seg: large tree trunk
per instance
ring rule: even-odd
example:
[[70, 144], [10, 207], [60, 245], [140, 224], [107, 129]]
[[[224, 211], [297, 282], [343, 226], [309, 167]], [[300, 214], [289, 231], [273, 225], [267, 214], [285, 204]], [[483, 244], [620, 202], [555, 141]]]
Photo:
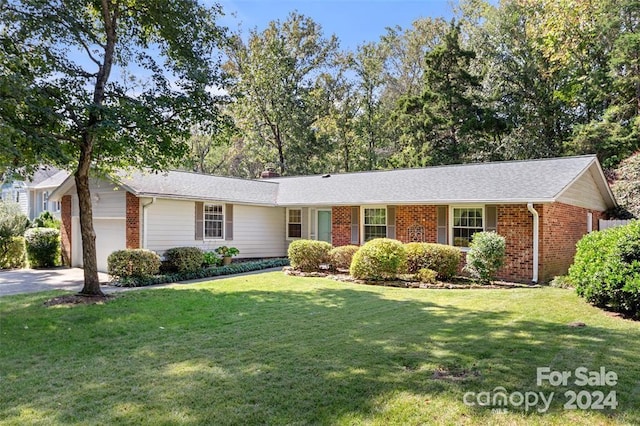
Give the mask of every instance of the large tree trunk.
[[84, 295], [95, 296], [103, 295], [100, 286], [98, 275], [97, 265], [96, 246], [95, 241], [96, 237], [93, 225], [93, 217], [91, 197], [89, 183], [90, 155], [83, 150], [75, 176], [75, 180], [79, 204], [80, 227], [82, 239], [82, 245], [84, 276], [84, 286], [80, 293]]

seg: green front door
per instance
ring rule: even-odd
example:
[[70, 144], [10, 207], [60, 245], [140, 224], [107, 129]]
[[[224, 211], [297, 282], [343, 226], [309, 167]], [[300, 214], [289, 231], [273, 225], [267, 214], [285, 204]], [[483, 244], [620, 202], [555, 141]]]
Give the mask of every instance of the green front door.
[[317, 210], [317, 222], [318, 236], [318, 240], [332, 243], [331, 232], [331, 211], [323, 210]]

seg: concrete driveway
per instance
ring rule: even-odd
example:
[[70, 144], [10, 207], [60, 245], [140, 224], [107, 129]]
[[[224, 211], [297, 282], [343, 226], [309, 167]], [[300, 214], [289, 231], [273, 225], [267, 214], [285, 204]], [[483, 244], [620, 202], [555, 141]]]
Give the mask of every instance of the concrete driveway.
[[[54, 268], [52, 269], [27, 269], [0, 271], [0, 296], [37, 292], [57, 289], [73, 291], [81, 291], [84, 279], [84, 273], [83, 269], [77, 268]], [[109, 279], [107, 274], [99, 273], [99, 278], [101, 283], [106, 283]], [[103, 288], [103, 291], [108, 292], [112, 291], [118, 287]]]

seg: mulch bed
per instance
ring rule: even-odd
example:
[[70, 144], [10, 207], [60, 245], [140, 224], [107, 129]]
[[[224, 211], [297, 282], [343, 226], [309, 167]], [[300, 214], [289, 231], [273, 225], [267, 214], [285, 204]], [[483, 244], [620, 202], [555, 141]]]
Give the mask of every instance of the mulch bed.
[[495, 281], [489, 285], [481, 285], [468, 278], [462, 277], [456, 277], [450, 282], [424, 283], [407, 279], [376, 281], [354, 279], [346, 271], [308, 272], [304, 272], [288, 267], [283, 268], [285, 274], [289, 275], [307, 277], [323, 277], [332, 279], [337, 281], [368, 285], [373, 285], [406, 288], [439, 289], [503, 289], [526, 288], [540, 288], [540, 285], [521, 284], [501, 281]]
[[103, 304], [111, 300], [115, 299], [116, 296], [112, 295], [94, 296], [89, 296], [77, 294], [73, 294], [69, 295], [66, 295], [55, 297], [44, 302], [44, 305], [48, 307], [52, 306], [67, 305], [67, 306], [80, 305]]

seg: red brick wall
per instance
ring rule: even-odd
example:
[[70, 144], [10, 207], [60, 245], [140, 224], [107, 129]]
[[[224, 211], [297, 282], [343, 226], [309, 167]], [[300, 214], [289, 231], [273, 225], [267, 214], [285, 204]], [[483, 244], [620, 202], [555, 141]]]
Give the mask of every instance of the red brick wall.
[[334, 206], [332, 209], [332, 245], [337, 247], [351, 244], [351, 206]]
[[396, 239], [405, 243], [411, 242], [408, 232], [409, 227], [416, 226], [421, 226], [424, 231], [424, 242], [437, 242], [437, 207], [433, 205], [401, 205], [396, 207]]
[[[522, 282], [531, 282], [533, 275], [533, 217], [527, 208], [526, 204], [520, 204], [516, 205], [497, 205], [497, 233], [505, 237], [506, 243], [506, 254], [505, 265], [498, 272], [498, 278], [501, 279]], [[534, 207], [539, 210], [541, 206], [536, 204]]]
[[129, 192], [126, 192], [126, 248], [131, 249], [140, 248], [140, 202], [137, 197]]
[[61, 200], [61, 227], [60, 232], [61, 240], [62, 262], [64, 266], [71, 266], [71, 258], [72, 248], [71, 244], [72, 240], [72, 208], [71, 195], [64, 195]]
[[563, 275], [567, 273], [569, 267], [573, 262], [576, 244], [587, 232], [587, 215], [590, 211], [593, 216], [593, 230], [598, 230], [598, 221], [602, 216], [602, 212], [595, 211], [561, 203], [546, 204], [539, 209], [540, 217], [540, 282], [547, 281], [558, 275]]

